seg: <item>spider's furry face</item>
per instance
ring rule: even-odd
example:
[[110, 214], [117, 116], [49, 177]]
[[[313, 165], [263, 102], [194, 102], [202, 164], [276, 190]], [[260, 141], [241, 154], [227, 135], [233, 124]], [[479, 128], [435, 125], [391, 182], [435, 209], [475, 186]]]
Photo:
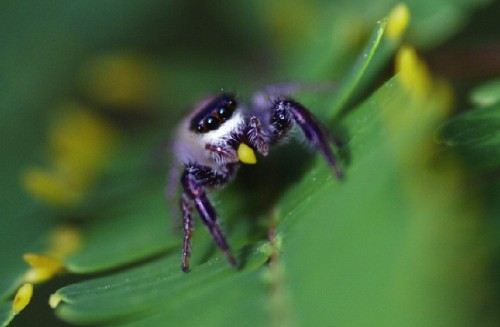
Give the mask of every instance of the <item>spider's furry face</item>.
[[240, 107], [232, 94], [225, 93], [216, 97], [209, 98], [198, 105], [190, 116], [185, 119], [178, 130], [174, 144], [176, 156], [179, 163], [186, 165], [191, 163], [195, 163], [203, 165], [219, 171], [225, 171], [225, 164], [243, 162], [248, 164], [244, 151], [246, 150], [249, 156], [254, 156], [252, 148], [246, 145], [240, 146], [246, 141], [247, 119], [245, 107]]

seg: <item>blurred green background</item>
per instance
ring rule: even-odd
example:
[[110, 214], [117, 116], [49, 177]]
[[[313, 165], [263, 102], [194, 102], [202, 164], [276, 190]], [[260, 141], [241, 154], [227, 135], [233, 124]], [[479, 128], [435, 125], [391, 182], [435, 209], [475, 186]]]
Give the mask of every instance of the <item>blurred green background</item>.
[[[499, 195], [500, 55], [499, 1], [407, 1], [411, 20], [403, 40], [383, 43], [347, 102], [339, 104], [339, 98], [365, 47], [377, 25], [398, 2], [376, 1], [279, 0], [275, 1], [87, 1], [3, 1], [0, 5], [0, 147], [2, 158], [0, 180], [0, 324], [16, 326], [70, 326], [75, 324], [126, 326], [235, 326], [332, 326], [412, 326], [493, 326], [499, 324]], [[235, 183], [214, 197], [226, 233], [244, 268], [236, 271], [228, 267], [199, 220], [193, 243], [193, 271], [186, 275], [180, 272], [180, 235], [173, 232], [171, 211], [163, 196], [171, 154], [168, 144], [176, 125], [197, 101], [222, 89], [236, 92], [244, 100], [262, 86], [281, 82], [334, 83], [337, 88], [324, 92], [301, 92], [296, 96], [341, 137], [346, 146], [339, 151], [347, 179], [336, 183], [322, 159], [293, 140], [253, 167], [243, 167]], [[79, 249], [61, 257], [67, 273], [35, 286], [34, 298], [25, 310], [13, 317], [11, 302], [29, 267], [22, 259], [26, 252], [54, 255], [54, 247], [63, 252], [67, 243], [53, 245], [53, 232], [68, 224], [77, 231]], [[424, 97], [416, 100], [394, 76], [393, 56], [401, 42], [416, 47], [437, 79], [454, 89], [453, 102], [438, 91], [438, 81]], [[47, 303], [53, 293], [62, 301], [54, 311]]]

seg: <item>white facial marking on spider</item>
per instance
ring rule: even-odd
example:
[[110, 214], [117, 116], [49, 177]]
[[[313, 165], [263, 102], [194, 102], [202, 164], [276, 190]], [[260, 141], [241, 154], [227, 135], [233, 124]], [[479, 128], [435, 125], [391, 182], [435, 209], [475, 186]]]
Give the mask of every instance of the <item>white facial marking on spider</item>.
[[[174, 151], [176, 155], [177, 165], [183, 168], [180, 179], [183, 190], [181, 201], [184, 234], [182, 258], [182, 270], [186, 273], [189, 269], [193, 224], [192, 203], [196, 209], [201, 219], [211, 233], [216, 244], [223, 251], [231, 265], [236, 267], [237, 263], [219, 227], [215, 210], [205, 192], [222, 187], [233, 179], [241, 162], [251, 164], [256, 162], [254, 150], [267, 156], [269, 148], [286, 138], [293, 124], [297, 125], [308, 142], [323, 155], [337, 177], [341, 179], [342, 173], [330, 148], [330, 143], [336, 146], [341, 145], [318, 120], [302, 105], [290, 98], [278, 95], [279, 88], [271, 87], [254, 95], [254, 100], [249, 107], [239, 105], [233, 94], [225, 93], [208, 99], [199, 104], [191, 115], [184, 120], [177, 132], [174, 142]], [[179, 183], [178, 176], [174, 182]]]

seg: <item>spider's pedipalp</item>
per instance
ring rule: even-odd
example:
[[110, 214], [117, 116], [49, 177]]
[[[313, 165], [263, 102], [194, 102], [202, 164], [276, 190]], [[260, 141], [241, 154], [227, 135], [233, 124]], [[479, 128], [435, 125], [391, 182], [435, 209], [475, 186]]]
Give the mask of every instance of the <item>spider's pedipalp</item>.
[[247, 135], [246, 136], [250, 144], [252, 144], [262, 155], [267, 156], [269, 151], [269, 147], [268, 136], [263, 127], [261, 122], [256, 116], [252, 115], [249, 119]]

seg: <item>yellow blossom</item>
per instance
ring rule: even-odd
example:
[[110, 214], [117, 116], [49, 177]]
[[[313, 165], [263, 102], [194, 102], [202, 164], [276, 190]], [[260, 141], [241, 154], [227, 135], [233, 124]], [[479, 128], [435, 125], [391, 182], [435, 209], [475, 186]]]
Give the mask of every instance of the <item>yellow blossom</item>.
[[59, 171], [50, 170], [34, 167], [33, 167], [26, 170], [22, 176], [22, 180], [24, 187], [29, 193], [42, 200], [50, 204], [66, 206], [75, 204], [79, 202], [83, 195], [80, 189], [73, 187], [73, 186], [66, 175]]
[[47, 251], [50, 255], [61, 260], [72, 254], [78, 250], [81, 246], [82, 242], [82, 236], [80, 232], [77, 228], [70, 226], [63, 226], [58, 228], [52, 232], [49, 238], [49, 245]]
[[92, 98], [99, 103], [106, 105], [111, 109], [142, 110], [148, 108], [154, 93], [156, 82], [154, 65], [146, 58], [133, 53], [121, 52], [106, 54], [94, 58], [88, 61], [84, 68], [82, 75], [83, 87]]
[[43, 282], [64, 271], [64, 259], [79, 249], [82, 243], [81, 236], [78, 230], [72, 227], [65, 226], [57, 229], [49, 236], [49, 244], [43, 254], [26, 253], [23, 257], [24, 261], [30, 265], [30, 269], [24, 274], [23, 279], [24, 281], [32, 283], [38, 283]]
[[445, 108], [452, 108], [453, 96], [453, 92], [450, 86], [442, 80], [433, 78], [425, 62], [418, 56], [416, 50], [412, 47], [407, 45], [401, 47], [396, 55], [395, 67], [399, 81], [406, 91], [416, 99], [422, 100], [432, 95], [442, 100]]
[[49, 145], [53, 163], [56, 168], [62, 171], [67, 171], [78, 174], [86, 174], [94, 172], [102, 166], [106, 159], [116, 140], [116, 129], [104, 119], [81, 105], [74, 103], [69, 103], [62, 107], [63, 113], [56, 121], [50, 132], [49, 139]]
[[426, 65], [418, 56], [414, 48], [410, 46], [403, 46], [398, 52], [396, 56], [396, 62], [395, 64], [399, 79], [403, 86], [412, 94], [422, 97], [427, 95], [432, 88], [432, 80], [431, 75]]
[[48, 280], [58, 273], [62, 271], [64, 267], [62, 263], [59, 259], [44, 255], [29, 253], [25, 253], [23, 258], [31, 267], [23, 276], [24, 281], [31, 283], [40, 283]]
[[54, 205], [76, 205], [83, 199], [85, 194], [93, 184], [98, 174], [107, 162], [117, 143], [118, 134], [115, 128], [104, 119], [83, 106], [76, 103], [66, 103], [61, 110], [61, 114], [55, 121], [49, 132], [48, 148], [49, 158], [49, 167], [45, 168], [39, 167], [33, 167], [26, 170], [22, 176], [22, 181], [26, 190], [37, 198]]
[[406, 29], [409, 23], [410, 18], [410, 14], [408, 8], [405, 4], [401, 3], [394, 7], [390, 14], [389, 14], [386, 32], [389, 38], [394, 40], [400, 38]]
[[18, 290], [13, 301], [12, 310], [15, 314], [17, 314], [25, 308], [29, 303], [32, 297], [33, 293], [33, 285], [29, 283], [26, 283], [21, 286]]

